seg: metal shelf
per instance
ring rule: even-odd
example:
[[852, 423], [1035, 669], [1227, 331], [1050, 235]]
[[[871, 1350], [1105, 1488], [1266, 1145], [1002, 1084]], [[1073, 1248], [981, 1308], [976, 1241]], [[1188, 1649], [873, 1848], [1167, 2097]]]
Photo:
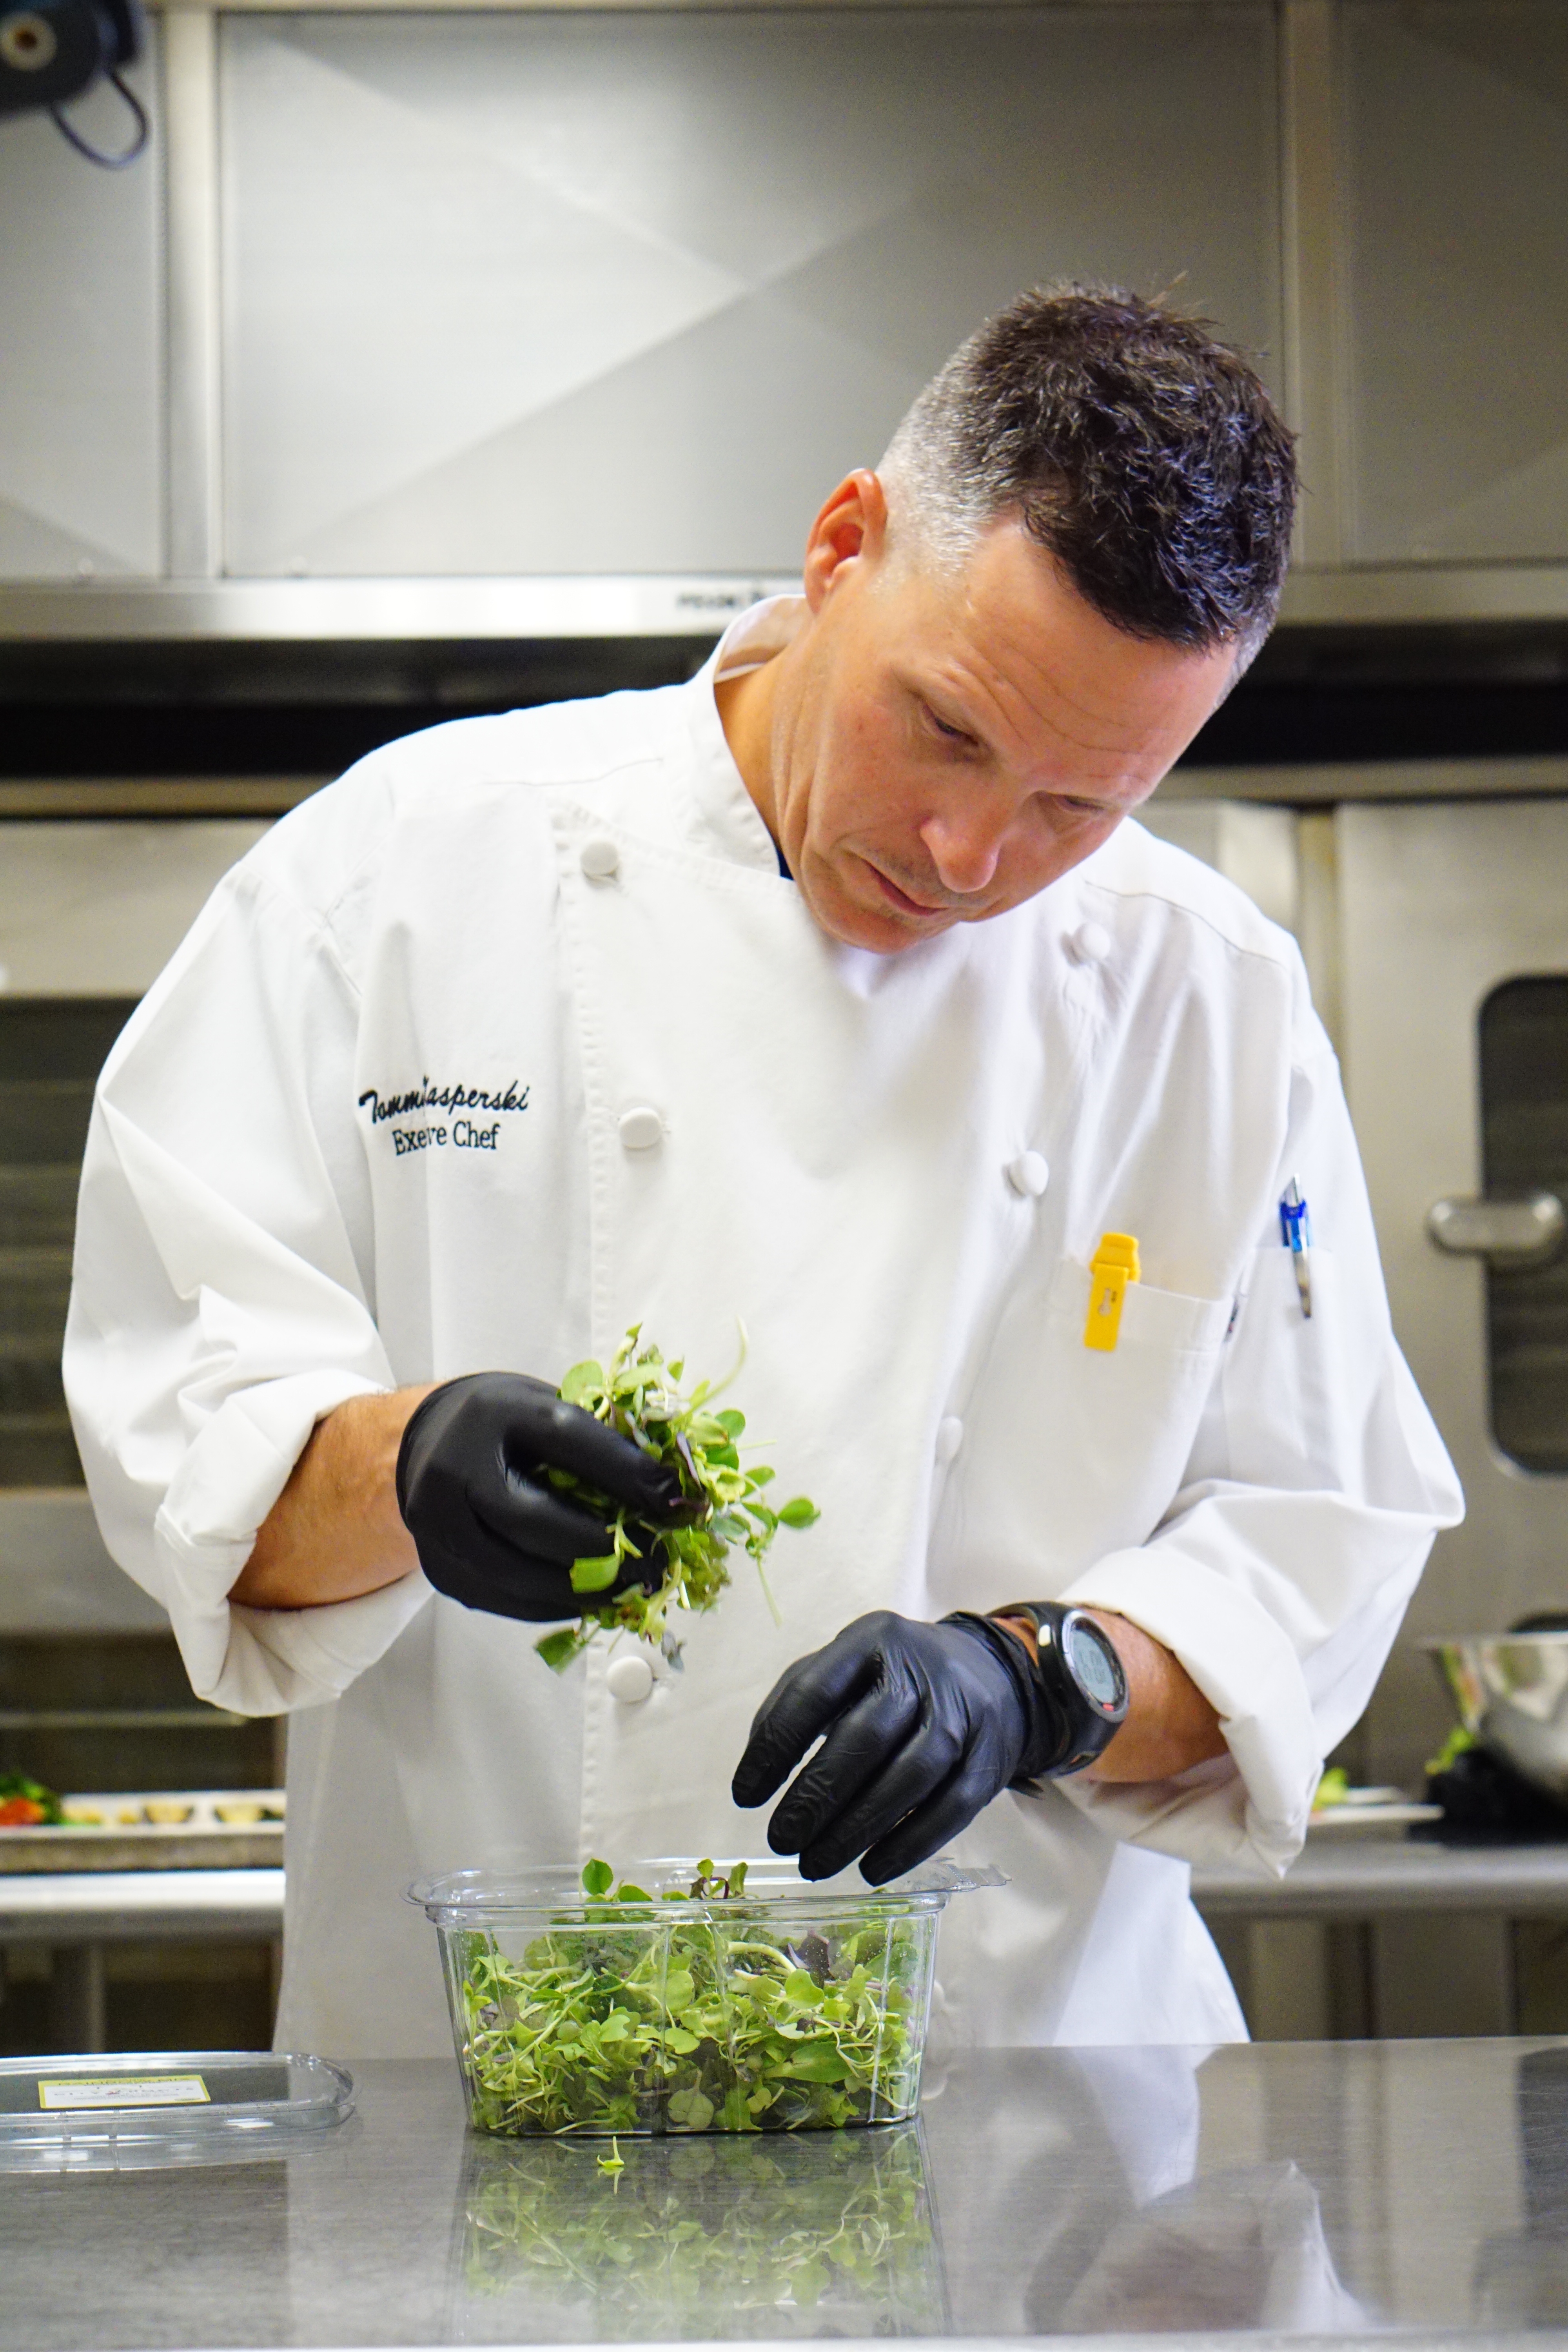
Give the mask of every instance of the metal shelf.
[[[799, 580], [786, 572], [721, 576], [658, 575], [521, 577], [95, 581], [0, 584], [0, 643], [202, 644], [548, 643], [574, 640], [712, 639], [734, 615], [764, 596], [799, 592]], [[1297, 568], [1287, 582], [1280, 616], [1282, 629], [1539, 624], [1568, 621], [1568, 563]]]
[[733, 577], [679, 576], [163, 581], [20, 583], [0, 587], [0, 642], [23, 643], [272, 644], [500, 641], [540, 643], [574, 639], [713, 638], [739, 613], [764, 596], [799, 592], [799, 580], [789, 575], [757, 574]]

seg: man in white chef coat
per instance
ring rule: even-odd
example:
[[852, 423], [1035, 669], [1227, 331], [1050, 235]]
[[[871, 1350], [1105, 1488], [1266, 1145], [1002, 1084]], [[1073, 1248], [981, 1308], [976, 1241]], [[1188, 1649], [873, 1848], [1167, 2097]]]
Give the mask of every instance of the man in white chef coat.
[[[1459, 1511], [1451, 1469], [1394, 1341], [1339, 1076], [1292, 942], [1226, 883], [1130, 822], [1268, 633], [1282, 581], [1295, 487], [1289, 441], [1247, 365], [1194, 323], [1130, 297], [1075, 289], [1024, 297], [969, 341], [916, 404], [879, 467], [841, 482], [810, 530], [804, 594], [743, 614], [689, 686], [454, 724], [387, 746], [283, 822], [226, 877], [104, 1068], [84, 1169], [66, 1381], [90, 1491], [110, 1550], [169, 1610], [197, 1693], [243, 1712], [292, 1711], [283, 2042], [363, 2053], [439, 2052], [447, 2041], [433, 1937], [396, 1895], [419, 1871], [519, 1853], [538, 1863], [753, 1850], [756, 1813], [826, 1733], [771, 1818], [769, 1836], [809, 1873], [901, 1868], [937, 1843], [1004, 1866], [1013, 1883], [950, 1914], [942, 1977], [959, 2040], [1212, 2042], [1245, 2029], [1187, 1893], [1195, 1858], [1280, 1870], [1299, 1848], [1322, 1758], [1364, 1706], [1436, 1528]], [[570, 1561], [605, 1542], [544, 1475], [574, 1465], [657, 1528], [673, 1497], [636, 1449], [557, 1402], [552, 1382], [636, 1324], [697, 1371], [726, 1367], [742, 1320], [752, 1340], [741, 1400], [783, 1476], [823, 1512], [778, 1565], [782, 1627], [747, 1576], [687, 1633], [683, 1674], [601, 1641], [559, 1679], [532, 1654], [538, 1623], [575, 1615]], [[1310, 1297], [1279, 1217], [1292, 1180], [1311, 1204]]]

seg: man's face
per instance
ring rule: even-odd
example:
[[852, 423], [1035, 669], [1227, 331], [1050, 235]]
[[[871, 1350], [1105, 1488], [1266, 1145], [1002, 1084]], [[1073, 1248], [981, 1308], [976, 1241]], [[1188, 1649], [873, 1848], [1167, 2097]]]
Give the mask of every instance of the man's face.
[[1016, 520], [1000, 522], [981, 541], [962, 572], [943, 575], [888, 554], [877, 478], [856, 475], [819, 517], [807, 554], [808, 625], [773, 665], [766, 734], [770, 821], [813, 916], [833, 938], [882, 953], [897, 952], [962, 922], [984, 920], [1026, 900], [1088, 856], [1147, 797], [1224, 696], [1235, 662], [1234, 647], [1201, 653], [1131, 638], [1098, 615]]

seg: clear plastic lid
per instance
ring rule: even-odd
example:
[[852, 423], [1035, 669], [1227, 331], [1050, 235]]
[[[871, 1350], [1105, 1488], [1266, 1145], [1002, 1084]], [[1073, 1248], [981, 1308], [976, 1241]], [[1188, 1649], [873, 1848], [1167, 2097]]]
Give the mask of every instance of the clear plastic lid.
[[[710, 1911], [715, 1899], [744, 1906], [750, 1911], [808, 1912], [818, 1917], [906, 1913], [913, 1909], [941, 1909], [953, 1895], [1007, 1885], [1005, 1874], [990, 1865], [965, 1866], [940, 1856], [896, 1881], [874, 1888], [860, 1881], [804, 1881], [795, 1864], [772, 1856], [746, 1861], [743, 1892], [728, 1896], [691, 1895], [704, 1864], [688, 1857], [666, 1857], [631, 1864], [622, 1874], [622, 1885], [638, 1889], [658, 1905], [658, 1916], [700, 1916]], [[574, 1914], [603, 1919], [604, 1902], [586, 1895], [578, 1864], [538, 1867], [469, 1869], [420, 1880], [406, 1894], [437, 1925], [450, 1927], [493, 1925], [538, 1917], [559, 1921]], [[717, 1871], [726, 1874], [737, 1865], [721, 1862]]]
[[230, 2161], [249, 2154], [279, 2153], [279, 2141], [336, 2128], [353, 2114], [352, 2076], [321, 2057], [293, 2053], [186, 2052], [0, 2059], [0, 2171], [164, 2162]]

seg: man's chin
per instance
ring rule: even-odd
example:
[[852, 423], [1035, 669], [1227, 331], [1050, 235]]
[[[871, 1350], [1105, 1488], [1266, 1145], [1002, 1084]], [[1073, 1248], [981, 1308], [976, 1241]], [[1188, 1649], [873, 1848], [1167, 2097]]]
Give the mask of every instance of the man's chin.
[[820, 929], [843, 945], [885, 955], [900, 953], [942, 934], [957, 923], [956, 915], [924, 920], [902, 918], [890, 908], [870, 908], [839, 892], [823, 892], [802, 888], [807, 908]]

